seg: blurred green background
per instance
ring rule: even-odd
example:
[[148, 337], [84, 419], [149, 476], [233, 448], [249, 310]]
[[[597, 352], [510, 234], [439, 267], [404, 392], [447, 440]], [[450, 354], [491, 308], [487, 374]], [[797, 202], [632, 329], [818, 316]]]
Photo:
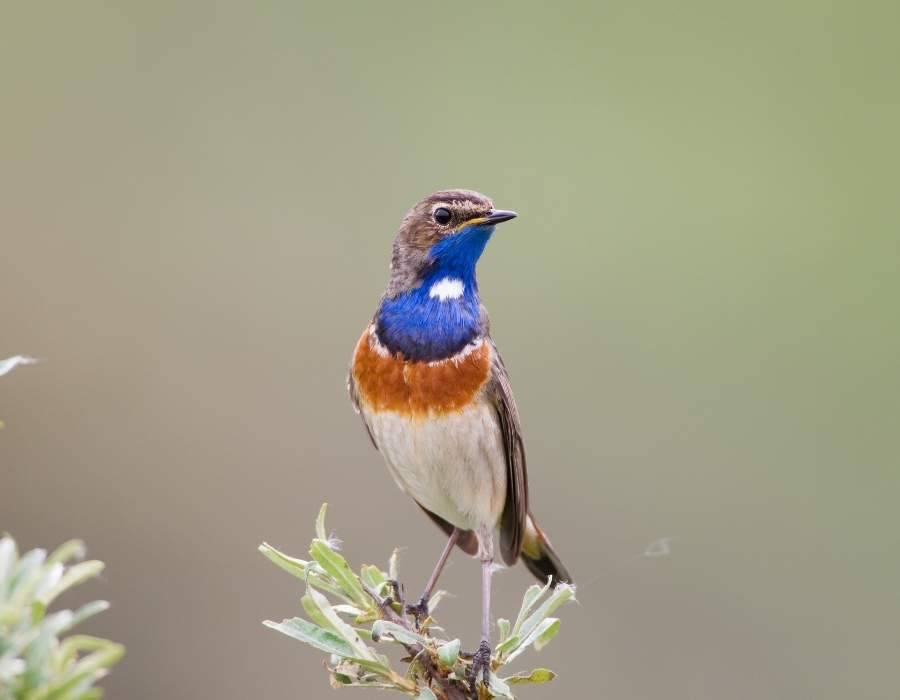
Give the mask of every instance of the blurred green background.
[[[28, 548], [82, 536], [109, 568], [83, 595], [111, 599], [114, 607], [87, 630], [126, 643], [129, 654], [105, 684], [111, 698], [332, 697], [318, 657], [259, 624], [297, 613], [300, 588], [255, 552], [261, 540], [302, 555], [320, 502], [331, 502], [330, 521], [355, 562], [405, 545], [402, 568], [409, 588], [420, 588], [443, 543], [440, 534], [394, 486], [347, 401], [344, 382], [349, 355], [386, 282], [390, 240], [408, 206], [444, 186], [477, 188], [522, 217], [497, 233], [480, 266], [481, 289], [515, 386], [529, 449], [534, 510], [580, 583], [580, 605], [563, 611], [563, 633], [537, 660], [562, 674], [554, 687], [522, 690], [521, 697], [684, 698], [897, 698], [900, 624], [898, 213], [900, 95], [896, 3], [381, 3], [84, 3], [7, 3], [0, 12], [0, 310], [0, 357], [27, 352], [45, 361], [3, 378], [0, 389], [0, 525]], [[470, 648], [478, 641], [478, 566], [456, 554], [443, 584], [458, 595], [443, 610]], [[495, 615], [510, 616], [530, 578], [520, 567], [498, 575]], [[644, 555], [660, 537], [674, 537], [668, 557]]]

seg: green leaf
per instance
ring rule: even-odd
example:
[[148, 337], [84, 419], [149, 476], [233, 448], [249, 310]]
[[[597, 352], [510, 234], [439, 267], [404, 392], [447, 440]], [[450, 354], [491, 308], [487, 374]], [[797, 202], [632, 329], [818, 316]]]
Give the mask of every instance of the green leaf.
[[110, 643], [106, 640], [86, 635], [71, 635], [63, 640], [59, 648], [58, 655], [60, 658], [60, 666], [65, 667], [79, 655], [85, 652], [92, 651], [103, 648]]
[[376, 620], [372, 627], [372, 631], [373, 637], [381, 639], [387, 637], [405, 644], [420, 644], [424, 646], [428, 646], [429, 642], [424, 636], [407, 629], [396, 623], [386, 620]]
[[518, 635], [511, 635], [498, 644], [495, 649], [495, 654], [504, 654], [516, 648], [522, 640]]
[[[5, 536], [0, 539], [0, 582], [6, 583], [7, 578], [17, 562], [17, 551], [15, 541], [10, 536]], [[0, 602], [4, 599], [6, 591], [4, 590], [5, 586], [0, 586]]]
[[532, 630], [563, 603], [573, 598], [575, 590], [571, 585], [562, 583], [557, 585], [549, 597], [529, 616], [513, 631], [524, 638], [529, 636]]
[[278, 566], [292, 575], [305, 581], [308, 574], [308, 562], [303, 560], [297, 559], [284, 554], [264, 541], [258, 548], [260, 552]]
[[510, 631], [510, 621], [504, 618], [499, 618], [497, 621], [499, 639], [501, 642], [506, 639], [509, 635]]
[[87, 619], [108, 609], [111, 605], [106, 601], [94, 601], [85, 604], [76, 610], [69, 623], [62, 631], [66, 631], [76, 626]]
[[257, 548], [261, 553], [282, 569], [307, 583], [316, 587], [332, 595], [343, 598], [349, 602], [351, 602], [347, 596], [323, 574], [318, 571], [315, 563], [291, 557], [281, 552], [267, 543], [263, 543]]
[[374, 641], [372, 638], [371, 630], [364, 627], [356, 627], [354, 628], [361, 638], [368, 641]]
[[338, 634], [353, 648], [353, 656], [370, 661], [378, 661], [375, 652], [364, 643], [354, 628], [340, 618], [326, 597], [311, 587], [308, 587], [304, 600], [304, 607], [309, 612], [307, 605], [308, 600], [309, 608], [316, 609], [316, 614], [311, 616], [317, 624]]
[[388, 578], [395, 581], [399, 580], [398, 571], [399, 548], [395, 548], [392, 553], [389, 559], [389, 565]]
[[61, 610], [48, 615], [36, 629], [43, 633], [48, 633], [49, 635], [56, 636], [70, 628], [74, 619], [74, 613], [70, 610]]
[[[81, 636], [82, 644], [82, 649], [93, 649], [91, 653], [81, 658], [51, 683], [43, 686], [35, 693], [29, 694], [29, 700], [71, 700], [80, 699], [84, 690], [88, 688], [93, 681], [105, 675], [105, 671], [120, 660], [125, 651], [123, 646], [106, 640]], [[85, 644], [83, 640], [92, 640], [93, 644]]]
[[387, 576], [377, 567], [373, 565], [362, 565], [361, 570], [360, 577], [364, 583], [378, 593], [381, 593], [381, 588], [387, 581]]
[[417, 700], [437, 700], [435, 694], [427, 687], [423, 687], [417, 697]]
[[556, 678], [556, 674], [551, 670], [544, 668], [533, 669], [529, 674], [521, 673], [502, 679], [508, 684], [537, 684], [549, 682]]
[[351, 603], [364, 608], [368, 607], [369, 599], [365, 592], [359, 579], [350, 568], [346, 560], [329, 546], [326, 541], [318, 538], [311, 543], [310, 554], [316, 561], [338, 585]]
[[285, 619], [280, 623], [267, 620], [262, 623], [268, 627], [307, 644], [327, 654], [335, 654], [355, 662], [375, 672], [385, 676], [390, 676], [390, 669], [382, 663], [356, 657], [350, 644], [335, 632], [323, 628], [302, 618]]
[[508, 685], [493, 673], [490, 673], [489, 680], [489, 690], [494, 697], [508, 698], [510, 700], [515, 700]]
[[45, 605], [49, 605], [56, 597], [68, 589], [100, 574], [105, 567], [103, 562], [95, 560], [91, 560], [78, 563], [68, 568], [56, 584], [42, 596], [42, 601]]
[[354, 617], [358, 617], [366, 613], [362, 610], [352, 605], [346, 604], [336, 604], [331, 607], [338, 613]]
[[552, 620], [553, 624], [549, 625], [543, 632], [536, 637], [533, 643], [534, 649], [537, 651], [541, 651], [558, 632], [560, 627], [560, 621], [555, 618], [548, 618], [548, 620]]
[[87, 561], [66, 568], [65, 562], [84, 554], [84, 545], [76, 540], [64, 543], [48, 557], [45, 550], [35, 549], [19, 558], [12, 537], [0, 537], [0, 675], [0, 699], [9, 700], [14, 697], [26, 700], [89, 700], [99, 698], [102, 691], [91, 686], [124, 654], [124, 647], [107, 640], [80, 635], [59, 639], [69, 629], [109, 607], [105, 600], [88, 603], [75, 610], [63, 610], [47, 613], [47, 605], [64, 591], [98, 574], [104, 567], [100, 561]]
[[340, 657], [335, 655], [331, 655], [329, 665], [334, 679], [341, 685], [345, 685], [359, 682], [361, 666], [350, 661], [344, 660]]
[[543, 587], [538, 584], [531, 585], [526, 591], [523, 597], [522, 604], [512, 631], [513, 634], [518, 634], [527, 616], [530, 612], [537, 601], [549, 590], [551, 583], [551, 579], [549, 576], [547, 582]]
[[457, 638], [439, 646], [437, 649], [437, 653], [440, 663], [446, 668], [451, 669], [455, 666], [459, 658], [460, 648], [461, 644], [459, 639]]
[[9, 596], [12, 606], [21, 607], [39, 583], [42, 573], [42, 566], [46, 556], [46, 551], [42, 549], [33, 549], [23, 555], [15, 565], [8, 581]]
[[80, 540], [74, 539], [61, 544], [48, 558], [46, 564], [62, 563], [64, 564], [73, 559], [78, 559], [83, 558], [86, 552], [85, 544]]
[[58, 562], [50, 564], [49, 561], [44, 565], [42, 574], [38, 583], [32, 593], [34, 600], [40, 607], [40, 614], [36, 615], [35, 619], [41, 617], [49, 601], [46, 597], [53, 589], [62, 578], [65, 568], [63, 564]]
[[331, 629], [331, 625], [329, 624], [327, 619], [321, 612], [313, 600], [309, 593], [309, 587], [307, 591], [301, 599], [301, 605], [304, 611], [311, 621], [320, 626], [327, 629]]
[[20, 596], [19, 600], [22, 606], [30, 605], [32, 624], [37, 625], [44, 618], [47, 608], [45, 597], [61, 579], [65, 568], [61, 563], [42, 567], [35, 586], [30, 586], [25, 601]]
[[[549, 618], [541, 621], [526, 637], [522, 638], [520, 642], [511, 652], [506, 659], [507, 663], [512, 661], [540, 638], [555, 626], [558, 628], [559, 624], [559, 620], [555, 618]], [[554, 631], [549, 634], [551, 638], [557, 633]]]
[[323, 503], [318, 514], [315, 525], [316, 535], [319, 540], [327, 541], [328, 537], [325, 527], [325, 518], [327, 510], [327, 503]]
[[304, 642], [323, 652], [347, 658], [353, 658], [354, 654], [352, 647], [341, 637], [333, 632], [301, 618], [284, 619], [280, 624], [267, 620], [262, 624], [293, 638]]

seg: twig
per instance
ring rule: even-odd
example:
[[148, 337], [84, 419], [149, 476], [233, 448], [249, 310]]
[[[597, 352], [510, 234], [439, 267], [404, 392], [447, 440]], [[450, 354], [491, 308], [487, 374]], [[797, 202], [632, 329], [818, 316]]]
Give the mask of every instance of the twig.
[[[459, 685], [454, 683], [448, 678], [441, 674], [440, 668], [436, 665], [428, 650], [418, 643], [408, 644], [401, 642], [409, 655], [414, 660], [418, 659], [430, 680], [437, 683], [440, 697], [446, 700], [469, 700], [469, 695]], [[411, 633], [417, 633], [405, 618], [395, 612], [390, 604], [364, 582], [362, 582], [363, 589], [373, 600], [384, 617], [391, 622], [399, 625]]]

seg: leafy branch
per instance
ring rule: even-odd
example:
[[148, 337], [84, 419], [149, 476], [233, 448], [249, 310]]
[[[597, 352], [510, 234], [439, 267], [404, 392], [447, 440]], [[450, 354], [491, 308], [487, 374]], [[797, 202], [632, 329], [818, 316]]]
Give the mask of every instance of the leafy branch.
[[0, 538], [0, 700], [96, 700], [102, 697], [102, 690], [93, 685], [124, 655], [124, 647], [111, 641], [86, 635], [73, 635], [60, 640], [62, 635], [85, 620], [107, 609], [110, 605], [105, 601], [90, 602], [75, 610], [60, 610], [48, 614], [49, 605], [63, 592], [99, 574], [105, 566], [101, 561], [91, 560], [67, 565], [70, 561], [84, 557], [84, 544], [76, 540], [65, 543], [48, 556], [46, 550], [34, 549], [20, 556], [13, 538], [6, 536]]
[[[398, 578], [398, 551], [392, 552], [386, 572], [373, 565], [363, 565], [356, 574], [325, 530], [326, 505], [322, 505], [316, 523], [316, 535], [309, 547], [310, 561], [291, 557], [263, 542], [258, 549], [276, 565], [304, 582], [306, 589], [301, 602], [306, 617], [287, 618], [280, 623], [266, 620], [263, 624], [328, 655], [326, 663], [332, 687], [364, 687], [394, 690], [421, 700], [457, 700], [472, 695], [466, 679], [473, 655], [461, 652], [460, 639], [450, 637], [432, 615], [445, 592], [437, 591], [429, 601], [427, 618], [418, 624], [405, 616], [405, 606]], [[529, 648], [539, 651], [559, 632], [560, 620], [551, 616], [561, 604], [574, 598], [574, 587], [561, 583], [551, 589], [549, 581], [545, 586], [533, 585], [526, 590], [516, 620], [497, 619], [499, 640], [493, 649], [489, 687], [478, 686], [479, 698], [513, 698], [511, 686], [549, 682], [556, 676], [552, 671], [540, 667], [528, 673], [501, 674], [507, 666]], [[387, 655], [379, 651], [385, 644], [401, 649], [407, 668], [403, 673], [394, 670]]]

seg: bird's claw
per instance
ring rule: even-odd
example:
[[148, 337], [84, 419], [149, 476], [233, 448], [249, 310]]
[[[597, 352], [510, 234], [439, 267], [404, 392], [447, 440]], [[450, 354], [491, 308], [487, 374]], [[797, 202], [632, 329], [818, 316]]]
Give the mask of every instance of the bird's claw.
[[405, 609], [407, 614], [412, 616], [415, 622], [416, 628], [419, 629], [422, 622], [423, 622], [429, 617], [428, 598], [422, 597], [416, 605], [407, 605]]
[[487, 640], [482, 640], [477, 650], [472, 657], [472, 662], [467, 674], [467, 679], [470, 689], [472, 700], [478, 700], [477, 681], [480, 672], [483, 684], [487, 687], [490, 681], [491, 661], [492, 650]]
[[388, 619], [390, 614], [393, 613], [393, 609], [394, 601], [391, 596], [387, 596], [382, 600], [378, 606], [380, 608], [382, 617]]

